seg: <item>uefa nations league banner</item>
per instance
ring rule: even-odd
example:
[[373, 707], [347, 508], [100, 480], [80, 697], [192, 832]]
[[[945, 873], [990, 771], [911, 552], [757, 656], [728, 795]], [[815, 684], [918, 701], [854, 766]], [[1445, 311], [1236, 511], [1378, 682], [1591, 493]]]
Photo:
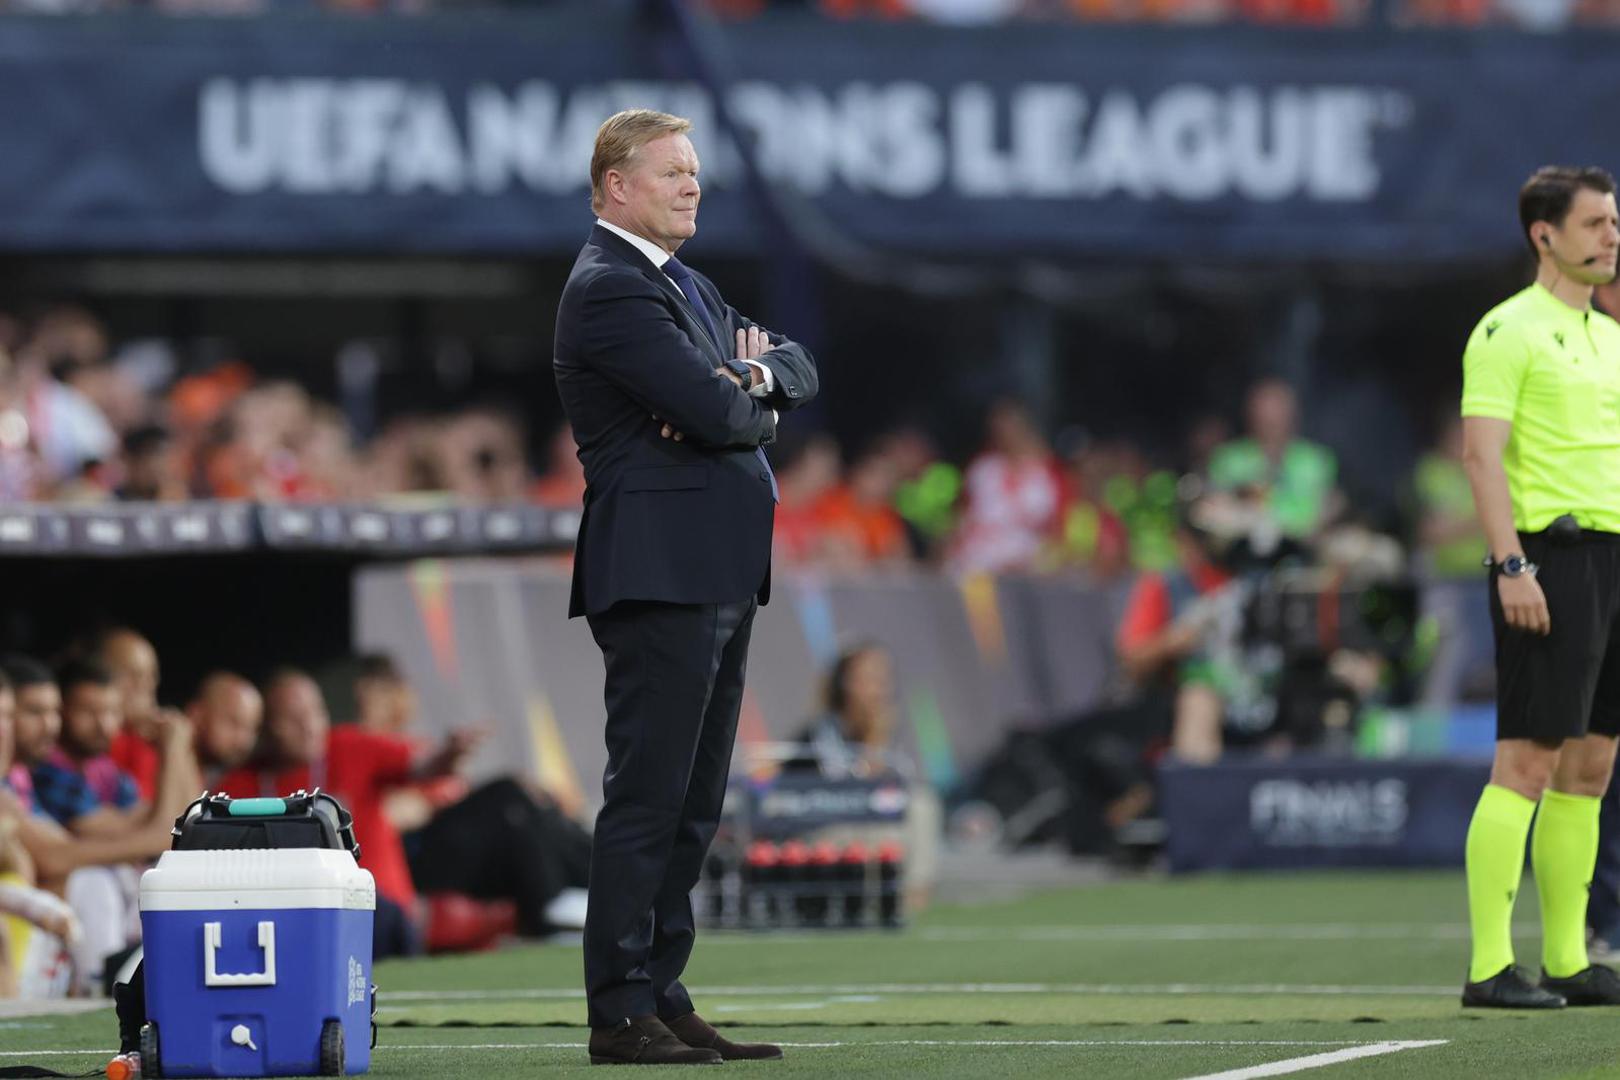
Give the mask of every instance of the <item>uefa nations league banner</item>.
[[[808, 234], [923, 255], [1437, 259], [1501, 256], [1517, 245], [1513, 195], [1532, 167], [1553, 160], [1620, 165], [1620, 128], [1613, 115], [1613, 38], [1588, 32], [1563, 36], [1108, 29], [1043, 23], [983, 29], [765, 19], [726, 26], [717, 39], [724, 98], [762, 169]], [[675, 39], [619, 17], [590, 12], [559, 15], [462, 15], [454, 18], [183, 20], [134, 17], [0, 22], [0, 249], [551, 253], [575, 251], [589, 224], [587, 167], [596, 126], [617, 108], [646, 105], [693, 117], [706, 187], [699, 246], [707, 253], [756, 253], [764, 231], [735, 150], [718, 135], [715, 98]]]
[[1161, 803], [1168, 832], [1168, 856], [1172, 871], [1317, 868], [1351, 866], [1461, 866], [1470, 817], [1491, 770], [1489, 760], [1446, 760], [1366, 761], [1301, 757], [1292, 759], [1228, 761], [1208, 767], [1164, 766], [1159, 772]]

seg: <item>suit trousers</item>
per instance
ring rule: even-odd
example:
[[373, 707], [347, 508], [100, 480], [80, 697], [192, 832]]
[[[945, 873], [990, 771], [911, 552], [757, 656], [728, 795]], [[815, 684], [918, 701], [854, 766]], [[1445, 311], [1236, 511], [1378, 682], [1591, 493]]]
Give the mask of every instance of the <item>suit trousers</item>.
[[756, 600], [740, 602], [690, 605], [626, 600], [587, 620], [604, 657], [607, 765], [604, 775], [604, 802], [596, 821], [591, 850], [589, 903], [584, 936], [584, 962], [590, 1027], [611, 1028], [626, 1018], [655, 1013], [666, 1021], [694, 1011], [680, 978], [694, 945], [695, 929], [691, 897], [720, 818], [743, 693], [747, 654]]

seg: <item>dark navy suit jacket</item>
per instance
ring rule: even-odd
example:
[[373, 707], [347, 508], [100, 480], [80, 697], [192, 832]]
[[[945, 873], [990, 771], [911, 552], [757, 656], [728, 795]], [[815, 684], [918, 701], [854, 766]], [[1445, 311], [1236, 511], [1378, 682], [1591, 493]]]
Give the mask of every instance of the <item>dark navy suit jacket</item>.
[[[585, 508], [576, 547], [570, 616], [599, 614], [623, 599], [698, 604], [768, 599], [774, 505], [769, 477], [755, 450], [776, 437], [772, 410], [789, 411], [813, 400], [819, 385], [814, 359], [803, 346], [772, 334], [773, 349], [759, 359], [775, 376], [775, 391], [766, 398], [753, 398], [714, 372], [735, 354], [735, 330], [755, 325], [725, 303], [710, 280], [693, 273], [725, 340], [714, 341], [682, 293], [633, 244], [597, 225], [579, 255], [563, 291], [556, 321], [554, 372], [563, 407], [573, 428], [586, 478]], [[680, 443], [659, 435], [664, 420], [685, 435]]]

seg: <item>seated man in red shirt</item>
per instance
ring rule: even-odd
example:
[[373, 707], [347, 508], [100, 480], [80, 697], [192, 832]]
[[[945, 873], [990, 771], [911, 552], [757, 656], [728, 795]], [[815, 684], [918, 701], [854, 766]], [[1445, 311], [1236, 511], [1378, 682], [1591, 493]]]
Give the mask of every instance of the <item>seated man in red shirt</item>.
[[[540, 938], [558, 930], [576, 930], [583, 927], [591, 848], [590, 834], [574, 820], [577, 792], [556, 793], [512, 775], [491, 779], [468, 793], [465, 783], [418, 784], [392, 793], [384, 810], [399, 829], [411, 831], [407, 845], [411, 877], [432, 902], [429, 949], [475, 948], [500, 932]], [[385, 653], [358, 657], [354, 687], [359, 725], [377, 733], [405, 738], [417, 725], [417, 698], [403, 671]]]
[[265, 685], [266, 741], [256, 766], [233, 770], [218, 781], [215, 788], [233, 797], [278, 796], [319, 787], [338, 798], [352, 814], [363, 866], [372, 872], [379, 893], [374, 952], [375, 957], [420, 952], [418, 900], [399, 835], [381, 809], [387, 791], [409, 782], [453, 773], [478, 740], [476, 733], [454, 732], [435, 755], [418, 764], [415, 745], [406, 739], [365, 730], [357, 725], [332, 726], [322, 692], [309, 674], [291, 668], [278, 671]]
[[156, 798], [160, 758], [158, 750], [160, 724], [165, 720], [176, 720], [182, 717], [178, 710], [163, 708], [158, 704], [157, 693], [160, 683], [159, 657], [151, 642], [132, 628], [118, 627], [100, 633], [91, 642], [86, 654], [105, 666], [112, 674], [121, 699], [125, 723], [114, 739], [109, 752], [114, 761], [133, 777], [143, 798], [150, 801]]

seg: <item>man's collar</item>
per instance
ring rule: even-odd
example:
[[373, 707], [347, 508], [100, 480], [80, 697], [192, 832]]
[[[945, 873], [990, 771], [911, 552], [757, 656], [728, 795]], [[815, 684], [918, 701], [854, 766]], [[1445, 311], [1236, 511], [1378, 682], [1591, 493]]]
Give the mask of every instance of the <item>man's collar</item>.
[[1592, 310], [1590, 300], [1586, 308], [1575, 308], [1564, 301], [1538, 280], [1532, 283], [1531, 290], [1543, 307], [1550, 311], [1555, 311], [1568, 318], [1575, 319], [1585, 319]]
[[651, 241], [628, 231], [614, 224], [598, 218], [596, 224], [630, 243], [656, 267], [661, 269], [671, 256], [670, 253]]

